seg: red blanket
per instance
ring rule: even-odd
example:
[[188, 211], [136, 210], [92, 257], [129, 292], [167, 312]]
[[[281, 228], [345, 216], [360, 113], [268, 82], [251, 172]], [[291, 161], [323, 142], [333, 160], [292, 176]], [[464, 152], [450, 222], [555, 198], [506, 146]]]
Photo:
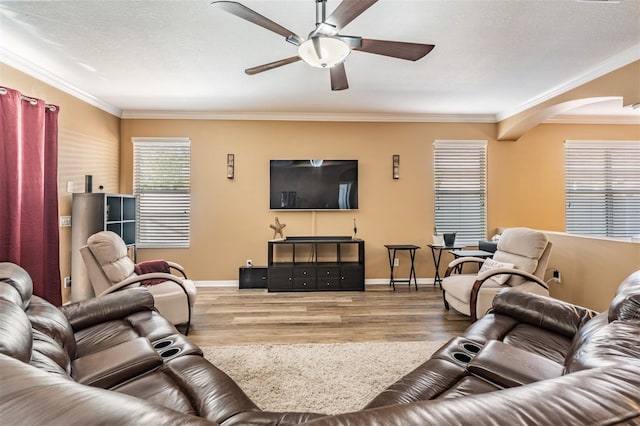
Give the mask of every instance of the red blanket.
[[[166, 273], [170, 273], [170, 268], [168, 264], [165, 260], [152, 260], [138, 263], [135, 265], [134, 270], [137, 275], [142, 275], [148, 273], [159, 272]], [[154, 279], [148, 279], [141, 282], [141, 284], [147, 286], [159, 284], [167, 280], [161, 279], [156, 278]]]

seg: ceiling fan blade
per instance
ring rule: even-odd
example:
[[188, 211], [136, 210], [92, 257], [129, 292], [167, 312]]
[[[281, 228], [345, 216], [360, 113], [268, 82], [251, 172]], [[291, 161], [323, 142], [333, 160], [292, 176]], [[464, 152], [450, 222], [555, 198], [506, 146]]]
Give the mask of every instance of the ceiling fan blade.
[[298, 35], [243, 5], [237, 2], [229, 1], [213, 1], [211, 5], [219, 7], [229, 13], [269, 30], [281, 35], [289, 42], [296, 45], [300, 44], [302, 40]]
[[349, 88], [344, 62], [331, 67], [330, 69], [331, 87], [333, 91], [345, 90]]
[[297, 56], [292, 57], [276, 61], [266, 64], [246, 69], [245, 73], [249, 75], [254, 75], [266, 71], [282, 66], [296, 62], [302, 59]]
[[351, 22], [362, 13], [378, 1], [379, 0], [344, 0], [332, 13], [329, 17], [325, 19], [324, 23], [329, 25], [335, 28], [335, 32], [331, 31], [331, 35], [337, 34], [340, 30]]
[[429, 44], [412, 43], [369, 39], [361, 39], [361, 46], [353, 49], [354, 50], [363, 51], [369, 53], [415, 61], [419, 60], [431, 51], [436, 46]]

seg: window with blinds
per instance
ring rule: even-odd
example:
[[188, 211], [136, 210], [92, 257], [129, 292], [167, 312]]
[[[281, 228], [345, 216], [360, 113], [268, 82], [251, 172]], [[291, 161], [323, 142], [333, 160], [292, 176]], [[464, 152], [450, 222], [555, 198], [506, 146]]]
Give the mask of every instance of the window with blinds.
[[190, 161], [190, 140], [186, 138], [133, 138], [134, 152], [134, 193], [137, 198], [137, 215], [138, 221], [137, 246], [143, 248], [190, 247], [190, 176], [191, 172]]
[[486, 141], [464, 141], [444, 140], [434, 142], [435, 226], [437, 233], [456, 232], [456, 243], [475, 244], [486, 238], [486, 196], [487, 178]]
[[640, 236], [640, 141], [565, 141], [565, 183], [566, 205], [566, 232], [576, 234], [620, 238]]

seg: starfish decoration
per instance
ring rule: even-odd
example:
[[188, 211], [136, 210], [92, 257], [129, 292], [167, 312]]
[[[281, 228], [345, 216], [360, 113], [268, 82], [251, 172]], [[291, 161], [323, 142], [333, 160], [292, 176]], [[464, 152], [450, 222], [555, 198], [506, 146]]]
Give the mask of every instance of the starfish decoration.
[[279, 234], [281, 238], [285, 238], [282, 231], [285, 226], [286, 228], [286, 224], [281, 224], [277, 216], [275, 219], [275, 225], [271, 223], [270, 228], [274, 229], [274, 234], [273, 239], [275, 239], [278, 234]]

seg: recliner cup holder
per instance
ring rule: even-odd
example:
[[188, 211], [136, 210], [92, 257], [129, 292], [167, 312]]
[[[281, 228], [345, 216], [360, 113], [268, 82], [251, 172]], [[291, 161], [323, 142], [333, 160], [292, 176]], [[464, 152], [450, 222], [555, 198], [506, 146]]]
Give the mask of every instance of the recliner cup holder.
[[470, 362], [472, 358], [470, 355], [460, 352], [454, 352], [452, 355], [452, 356], [455, 360], [459, 362], [466, 363]]
[[471, 353], [475, 354], [479, 352], [481, 348], [479, 345], [469, 342], [462, 344], [462, 348], [467, 351]]
[[153, 346], [156, 350], [165, 348], [173, 344], [174, 342], [175, 341], [168, 339], [170, 340], [163, 340], [156, 343]]
[[160, 355], [163, 358], [169, 358], [177, 355], [183, 350], [180, 348], [172, 348], [161, 352]]

